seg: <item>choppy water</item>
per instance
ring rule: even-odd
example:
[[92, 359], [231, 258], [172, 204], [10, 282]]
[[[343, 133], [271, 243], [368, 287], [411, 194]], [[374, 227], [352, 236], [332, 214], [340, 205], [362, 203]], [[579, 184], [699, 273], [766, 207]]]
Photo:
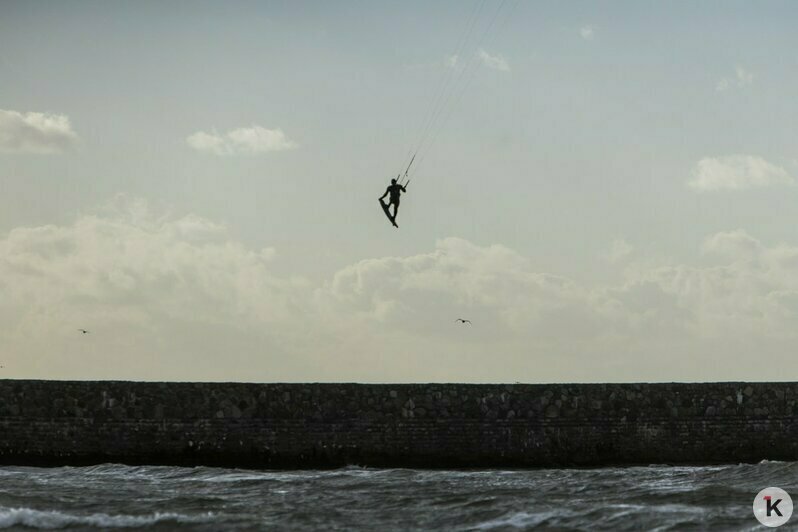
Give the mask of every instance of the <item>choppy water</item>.
[[[574, 470], [512, 470], [452, 471], [348, 468], [328, 471], [259, 471], [206, 468], [102, 466], [52, 468], [0, 467], [0, 529], [141, 530], [393, 530], [513, 530], [517, 529], [628, 530], [764, 530], [753, 517], [751, 506], [755, 494], [764, 487], [777, 486], [798, 496], [798, 463], [765, 462], [753, 465], [698, 467], [660, 466]], [[798, 522], [798, 514], [781, 531]]]

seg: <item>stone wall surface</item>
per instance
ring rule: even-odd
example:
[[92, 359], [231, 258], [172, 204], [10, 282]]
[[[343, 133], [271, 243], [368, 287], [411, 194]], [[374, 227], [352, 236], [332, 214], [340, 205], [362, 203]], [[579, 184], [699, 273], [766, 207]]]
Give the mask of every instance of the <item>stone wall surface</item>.
[[727, 463], [798, 459], [798, 383], [722, 383], [481, 385], [461, 384], [303, 384], [96, 382], [0, 380], [0, 464], [73, 465], [112, 462], [137, 464], [204, 465], [275, 468], [332, 467], [350, 464], [399, 467], [537, 467], [677, 463]]

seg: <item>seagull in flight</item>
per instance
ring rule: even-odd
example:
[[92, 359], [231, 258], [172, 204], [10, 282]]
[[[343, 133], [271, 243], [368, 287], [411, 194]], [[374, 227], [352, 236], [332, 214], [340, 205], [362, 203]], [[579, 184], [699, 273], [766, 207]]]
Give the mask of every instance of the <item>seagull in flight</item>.
[[463, 324], [469, 323], [467, 324], [471, 325], [472, 324], [470, 320], [461, 318], [459, 318], [455, 320], [455, 322], [459, 322]]
[[83, 334], [88, 334], [89, 332], [88, 330], [82, 329], [78, 329], [78, 331], [79, 331]]

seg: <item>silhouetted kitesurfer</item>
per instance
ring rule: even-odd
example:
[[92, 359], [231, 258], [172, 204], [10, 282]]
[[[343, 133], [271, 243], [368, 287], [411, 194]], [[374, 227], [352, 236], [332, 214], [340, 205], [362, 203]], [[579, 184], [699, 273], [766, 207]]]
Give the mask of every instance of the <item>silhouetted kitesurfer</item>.
[[[407, 192], [405, 186], [398, 184], [396, 179], [392, 179], [384, 194], [379, 199], [384, 211], [389, 218], [393, 225], [397, 226], [396, 219], [400, 203], [400, 197], [402, 192]], [[392, 204], [394, 207], [393, 215], [390, 214], [389, 208]], [[389, 201], [387, 206], [383, 200], [387, 196], [389, 196]]]

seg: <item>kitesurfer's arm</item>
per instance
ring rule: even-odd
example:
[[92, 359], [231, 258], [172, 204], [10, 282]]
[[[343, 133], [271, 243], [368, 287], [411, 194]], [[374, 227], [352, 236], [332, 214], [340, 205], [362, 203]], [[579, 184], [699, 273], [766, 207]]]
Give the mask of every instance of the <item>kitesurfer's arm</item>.
[[405, 186], [400, 185], [402, 191], [406, 193], [407, 191], [405, 187]]
[[381, 201], [388, 195], [390, 191], [390, 187], [388, 187], [385, 192], [379, 199]]

